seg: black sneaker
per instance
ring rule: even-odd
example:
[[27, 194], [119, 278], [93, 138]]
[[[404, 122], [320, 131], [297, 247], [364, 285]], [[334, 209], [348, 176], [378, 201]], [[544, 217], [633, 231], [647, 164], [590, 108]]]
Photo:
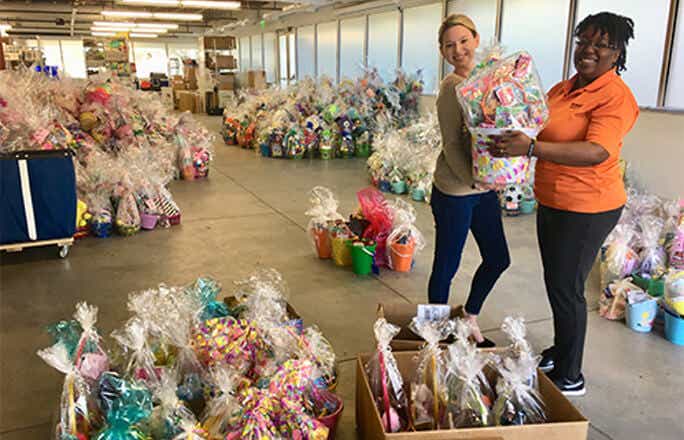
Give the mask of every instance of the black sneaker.
[[585, 381], [583, 376], [581, 373], [577, 380], [571, 380], [567, 378], [559, 379], [554, 378], [552, 379], [554, 383], [565, 396], [571, 397], [575, 397], [584, 396], [586, 393]]
[[545, 373], [550, 373], [555, 368], [555, 364], [554, 360], [555, 356], [555, 347], [553, 346], [542, 351], [542, 358], [538, 366], [541, 371]]

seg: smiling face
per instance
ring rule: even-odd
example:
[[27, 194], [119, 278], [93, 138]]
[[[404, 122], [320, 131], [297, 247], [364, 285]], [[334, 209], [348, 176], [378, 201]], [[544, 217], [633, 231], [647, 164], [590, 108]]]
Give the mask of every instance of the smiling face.
[[448, 63], [452, 65], [457, 71], [468, 70], [474, 67], [475, 51], [479, 45], [479, 35], [475, 36], [471, 30], [461, 25], [457, 25], [449, 28], [444, 32], [442, 39], [443, 41], [440, 50], [442, 55]]
[[589, 83], [615, 67], [620, 54], [620, 50], [610, 43], [610, 39], [607, 33], [598, 32], [593, 28], [589, 28], [577, 36], [575, 45], [574, 64], [577, 71], [583, 81]]

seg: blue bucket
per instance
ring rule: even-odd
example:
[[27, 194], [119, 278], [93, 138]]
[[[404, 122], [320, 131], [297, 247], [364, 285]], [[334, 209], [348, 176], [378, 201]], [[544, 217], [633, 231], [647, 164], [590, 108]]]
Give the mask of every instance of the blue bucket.
[[265, 157], [270, 157], [271, 155], [271, 150], [270, 145], [263, 143], [265, 144], [260, 144], [260, 151], [262, 156]]
[[407, 189], [407, 184], [403, 181], [396, 181], [398, 182], [393, 182], [391, 185], [392, 192], [399, 195], [405, 193]]
[[411, 192], [411, 196], [414, 201], [425, 201], [425, 192], [423, 189], [419, 188], [413, 188]]
[[665, 335], [668, 340], [676, 345], [680, 345], [684, 346], [684, 318], [677, 316], [670, 311], [666, 309], [665, 312]]
[[380, 180], [378, 186], [380, 191], [385, 192], [391, 192], [392, 187], [390, 182], [386, 180]]
[[634, 304], [628, 304], [626, 310], [626, 322], [631, 329], [638, 332], [647, 333], [651, 331], [657, 313], [658, 307], [656, 299], [650, 299], [646, 301]]

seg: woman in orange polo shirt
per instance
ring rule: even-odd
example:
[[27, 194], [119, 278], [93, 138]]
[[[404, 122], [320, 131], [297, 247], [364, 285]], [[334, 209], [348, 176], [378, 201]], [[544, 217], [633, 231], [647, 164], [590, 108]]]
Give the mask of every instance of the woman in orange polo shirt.
[[550, 121], [535, 141], [520, 132], [512, 132], [498, 138], [492, 153], [501, 157], [527, 155], [537, 157], [535, 192], [540, 205], [537, 216], [537, 234], [544, 270], [545, 283], [554, 318], [554, 346], [544, 351], [541, 367], [565, 394], [577, 396], [585, 394], [585, 383], [581, 370], [587, 322], [587, 308], [584, 292], [585, 283], [602, 243], [617, 223], [627, 199], [618, 163], [624, 136], [631, 130], [640, 112], [632, 92], [619, 76], [626, 68], [626, 47], [635, 30], [632, 19], [606, 12], [585, 17], [575, 30], [576, 40], [574, 62], [577, 74], [553, 87], [548, 94]]

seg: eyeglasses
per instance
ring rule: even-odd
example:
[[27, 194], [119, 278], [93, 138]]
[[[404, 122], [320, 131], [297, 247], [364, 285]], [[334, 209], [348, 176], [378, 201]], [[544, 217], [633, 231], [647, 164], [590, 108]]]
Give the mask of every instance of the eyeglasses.
[[603, 43], [593, 44], [590, 40], [582, 39], [577, 39], [574, 44], [579, 48], [587, 48], [592, 47], [596, 51], [612, 50], [616, 50], [618, 46]]

